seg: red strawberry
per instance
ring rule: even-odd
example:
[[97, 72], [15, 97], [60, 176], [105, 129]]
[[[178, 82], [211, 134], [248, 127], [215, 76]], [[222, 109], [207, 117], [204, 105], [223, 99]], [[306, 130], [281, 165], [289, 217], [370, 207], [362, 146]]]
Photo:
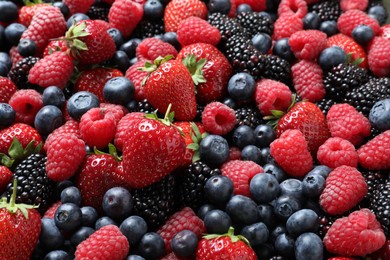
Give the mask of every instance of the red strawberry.
[[14, 93], [9, 101], [9, 105], [12, 106], [16, 113], [16, 117], [15, 122], [28, 124], [33, 126], [35, 116], [38, 112], [43, 106], [42, 95], [35, 90], [31, 89], [21, 89]]
[[3, 165], [0, 165], [0, 193], [3, 193], [8, 184], [11, 180], [12, 178], [12, 174], [11, 170], [7, 167]]
[[123, 147], [124, 143], [127, 138], [127, 135], [128, 129], [131, 129], [132, 125], [137, 122], [138, 119], [141, 119], [145, 117], [145, 113], [137, 112], [132, 112], [134, 113], [129, 113], [125, 115], [125, 116], [121, 118], [117, 125], [117, 129], [115, 134], [114, 141], [115, 146], [119, 151], [123, 151]]
[[56, 51], [60, 51], [65, 52], [67, 49], [68, 51], [68, 45], [67, 47], [66, 41], [60, 38], [59, 40], [51, 40], [46, 47], [43, 53], [43, 57], [47, 56], [51, 54]]
[[136, 54], [137, 60], [146, 62], [144, 61], [154, 60], [158, 58], [159, 57], [164, 57], [168, 55], [172, 55], [175, 58], [177, 55], [177, 51], [174, 46], [159, 39], [155, 38], [146, 38], [137, 46], [136, 50]]
[[182, 46], [186, 46], [191, 44], [200, 43], [206, 43], [215, 46], [218, 44], [221, 38], [221, 34], [217, 28], [212, 26], [206, 21], [198, 17], [193, 16], [184, 20], [179, 24], [177, 32], [177, 38], [179, 42]]
[[205, 3], [199, 0], [171, 0], [165, 8], [164, 17], [165, 32], [176, 32], [178, 29], [180, 23], [187, 18], [193, 16], [198, 17], [202, 19], [205, 19], [207, 15], [207, 8]]
[[288, 86], [281, 82], [269, 79], [263, 79], [256, 82], [255, 99], [256, 103], [259, 110], [263, 116], [267, 116], [272, 114], [271, 111], [274, 110], [287, 110], [291, 103], [291, 99], [292, 93]]
[[144, 85], [142, 83], [143, 79], [148, 75], [148, 72], [142, 71], [138, 69], [142, 67], [143, 67], [145, 63], [145, 60], [140, 60], [136, 62], [136, 63], [129, 67], [125, 74], [125, 77], [129, 79], [133, 84], [135, 89], [135, 93], [134, 98], [136, 101], [140, 101], [144, 99], [145, 99], [144, 89]]
[[16, 123], [11, 126], [0, 131], [0, 153], [8, 154], [7, 153], [12, 143], [14, 138], [17, 138], [18, 140], [21, 144], [23, 148], [26, 148], [29, 143], [33, 141], [35, 142], [35, 147], [41, 143], [42, 142], [42, 138], [35, 128], [34, 128], [29, 125], [21, 123]]
[[84, 13], [85, 15], [90, 8], [94, 2], [94, 0], [63, 0], [63, 3], [69, 8], [70, 14], [71, 15], [78, 13]]
[[386, 77], [390, 76], [390, 56], [388, 55], [390, 52], [390, 40], [383, 37], [375, 37], [370, 43], [368, 49], [368, 63], [369, 67], [373, 74], [379, 77]]
[[26, 5], [21, 7], [19, 10], [18, 21], [18, 23], [20, 23], [27, 27], [31, 24], [32, 19], [35, 14], [39, 9], [44, 8], [50, 6], [49, 4], [45, 3], [44, 3], [40, 0], [31, 1]]
[[292, 34], [288, 41], [292, 51], [296, 58], [300, 59], [313, 60], [317, 58], [323, 49], [324, 50], [327, 46], [327, 35], [319, 30], [302, 30]]
[[325, 247], [329, 252], [339, 254], [345, 256], [364, 256], [374, 252], [382, 247], [386, 243], [386, 238], [381, 227], [381, 225], [376, 219], [375, 215], [368, 209], [363, 208], [363, 209], [353, 212], [346, 217], [337, 219], [330, 228], [323, 240]]
[[317, 154], [317, 158], [320, 163], [334, 169], [340, 166], [345, 165], [357, 168], [358, 160], [358, 155], [354, 146], [354, 145], [347, 140], [337, 137], [332, 137], [327, 140], [324, 144], [319, 147]]
[[302, 20], [299, 16], [289, 13], [282, 15], [277, 18], [274, 24], [274, 31], [272, 36], [273, 40], [280, 40], [280, 39], [289, 37], [294, 33], [303, 30], [303, 24]]
[[112, 5], [109, 12], [108, 18], [111, 25], [119, 30], [124, 38], [128, 38], [141, 20], [143, 16], [144, 8], [143, 10], [143, 5], [130, 0], [116, 0]]
[[264, 11], [266, 8], [266, 0], [234, 0], [236, 7], [242, 4], [246, 4], [250, 5], [253, 11], [258, 12]]
[[390, 169], [390, 130], [388, 130], [375, 137], [365, 144], [361, 146], [358, 150], [359, 162], [360, 165], [367, 169], [376, 170], [386, 169]]
[[43, 218], [49, 218], [54, 219], [54, 216], [57, 209], [61, 204], [61, 201], [56, 201], [58, 202], [53, 203], [45, 212], [43, 216]]
[[359, 25], [364, 24], [371, 27], [374, 33], [374, 35], [377, 35], [380, 31], [380, 26], [377, 20], [369, 16], [368, 14], [363, 11], [354, 9], [355, 10], [349, 10], [341, 14], [338, 20], [337, 19], [337, 24], [338, 28], [341, 33], [351, 37], [352, 36], [352, 32], [355, 27]]
[[279, 16], [287, 14], [291, 15], [295, 15], [299, 17], [299, 18], [303, 18], [307, 13], [308, 11], [307, 2], [306, 4], [305, 0], [282, 0], [279, 5], [278, 10], [278, 14]]
[[248, 244], [250, 243], [242, 236], [234, 236], [234, 230], [231, 226], [227, 234], [217, 235], [207, 235], [201, 240], [199, 242], [196, 254], [196, 259], [200, 260], [219, 259], [240, 259], [253, 260], [257, 259], [256, 255], [252, 248]]
[[340, 2], [340, 6], [342, 11], [345, 12], [349, 10], [357, 9], [358, 10], [365, 11], [368, 5], [369, 0], [341, 0]]
[[17, 89], [15, 85], [9, 78], [3, 77], [0, 76], [0, 103], [8, 103], [13, 94], [17, 91]]

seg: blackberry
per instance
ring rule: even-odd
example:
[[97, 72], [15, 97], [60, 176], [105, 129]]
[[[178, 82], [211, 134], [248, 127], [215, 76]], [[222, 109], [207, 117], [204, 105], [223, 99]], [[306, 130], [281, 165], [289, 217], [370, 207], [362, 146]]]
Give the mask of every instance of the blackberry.
[[319, 2], [312, 5], [309, 9], [310, 11], [318, 14], [322, 21], [328, 21], [330, 20], [337, 21], [342, 12], [340, 7], [339, 0], [323, 0]]
[[267, 61], [267, 68], [264, 72], [264, 77], [270, 79], [279, 81], [289, 86], [293, 85], [292, 84], [290, 63], [286, 60], [275, 55], [265, 55], [265, 57]]
[[210, 177], [221, 174], [220, 169], [212, 169], [207, 165], [201, 161], [198, 161], [193, 163], [185, 169], [185, 171], [180, 181], [180, 198], [183, 206], [188, 206], [192, 208], [196, 212], [205, 202], [204, 194], [203, 190], [205, 184]]
[[332, 105], [336, 104], [336, 102], [332, 99], [323, 98], [322, 100], [316, 103], [316, 104], [321, 110], [324, 114], [326, 116], [328, 112]]
[[108, 22], [108, 17], [110, 6], [110, 5], [104, 2], [95, 2], [90, 8], [86, 14], [89, 18], [94, 20], [96, 19], [103, 20], [107, 22]]
[[147, 223], [150, 230], [155, 230], [163, 224], [177, 209], [177, 200], [176, 181], [172, 175], [168, 175], [158, 182], [144, 188], [134, 190], [133, 194], [134, 202], [134, 213], [145, 219]]
[[227, 16], [223, 14], [219, 13], [213, 13], [208, 16], [208, 22], [219, 30], [221, 35], [221, 43], [225, 43], [228, 39], [234, 35], [246, 37], [248, 34], [245, 28], [240, 25], [235, 19], [230, 18]]
[[242, 27], [246, 28], [251, 37], [255, 36], [258, 33], [264, 33], [270, 35], [272, 35], [273, 31], [273, 22], [270, 18], [270, 17], [262, 13], [254, 12], [251, 13], [247, 12], [243, 12], [238, 14], [236, 19]]
[[356, 88], [364, 84], [368, 81], [368, 75], [366, 70], [357, 66], [350, 64], [339, 64], [331, 69], [326, 75], [323, 80], [326, 93], [327, 97], [336, 101], [341, 101], [344, 97], [346, 93], [351, 91]]
[[353, 106], [360, 112], [367, 117], [368, 117], [370, 111], [374, 104], [378, 101], [383, 99], [390, 98], [390, 78], [376, 78], [372, 77], [367, 83], [360, 86], [356, 88], [351, 91], [346, 93], [345, 97], [342, 101]]
[[384, 184], [386, 181], [387, 174], [383, 172], [370, 170], [360, 169], [361, 172], [367, 184], [368, 190], [367, 195], [365, 196], [363, 200], [360, 204], [364, 207], [369, 207], [371, 201], [373, 197], [373, 195], [378, 185]]
[[[17, 165], [13, 173], [13, 180], [16, 179], [17, 181], [17, 192], [16, 203], [22, 203], [32, 205], [39, 205], [39, 211], [43, 213], [50, 204], [52, 195], [54, 188], [54, 183], [47, 177], [46, 170], [46, 165], [47, 157], [43, 155], [39, 154], [32, 154]], [[6, 192], [8, 199], [11, 197], [13, 189], [13, 181], [11, 181], [6, 188]]]
[[130, 113], [131, 112], [136, 112], [151, 113], [155, 111], [156, 109], [146, 100], [148, 99], [145, 99], [141, 101], [135, 101], [135, 100], [130, 103], [127, 107]]
[[324, 237], [332, 225], [339, 217], [340, 216], [336, 216], [322, 215], [323, 216], [319, 216], [319, 227], [317, 233], [318, 236], [322, 238], [324, 238]]
[[372, 196], [370, 209], [373, 211], [376, 216], [377, 219], [381, 224], [386, 236], [390, 236], [390, 180], [386, 180], [386, 182], [377, 186], [375, 191], [374, 191]]
[[9, 71], [8, 76], [15, 84], [16, 85], [18, 89], [23, 89], [36, 88], [37, 86], [32, 84], [28, 82], [28, 75], [30, 70], [39, 60], [39, 58], [30, 56], [24, 58], [15, 64], [15, 66]]
[[132, 38], [137, 38], [141, 39], [153, 37], [157, 35], [161, 35], [164, 34], [164, 25], [163, 20], [161, 20], [157, 22], [156, 21], [142, 20], [137, 26], [133, 33]]
[[235, 110], [236, 118], [237, 118], [237, 122], [236, 126], [246, 125], [249, 126], [254, 129], [259, 125], [263, 123], [261, 116], [261, 115], [258, 109], [254, 107], [253, 108], [247, 107], [242, 107]]
[[196, 116], [194, 120], [194, 121], [201, 122], [202, 120], [202, 115], [204, 108], [204, 106], [197, 104], [197, 111]]

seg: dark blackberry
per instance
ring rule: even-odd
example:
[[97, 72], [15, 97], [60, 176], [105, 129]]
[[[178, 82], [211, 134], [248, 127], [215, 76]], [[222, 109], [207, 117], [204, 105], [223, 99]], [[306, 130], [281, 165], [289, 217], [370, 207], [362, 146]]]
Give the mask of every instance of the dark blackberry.
[[386, 182], [382, 184], [377, 185], [375, 191], [374, 191], [372, 196], [370, 208], [374, 213], [375, 214], [377, 219], [381, 224], [384, 231], [387, 237], [390, 236], [390, 180], [386, 180]]
[[249, 126], [254, 129], [263, 122], [262, 119], [260, 112], [257, 108], [253, 107], [254, 108], [246, 107], [242, 107], [235, 110], [236, 118], [237, 118], [237, 122], [236, 126], [246, 125]]
[[134, 190], [133, 194], [134, 202], [134, 213], [144, 218], [147, 223], [150, 230], [155, 230], [165, 222], [177, 209], [177, 198], [176, 181], [172, 175], [168, 175], [158, 182], [144, 188]]
[[161, 20], [157, 22], [156, 21], [142, 20], [137, 26], [132, 35], [132, 38], [137, 38], [141, 39], [153, 37], [157, 35], [161, 35], [164, 34], [164, 25], [163, 20]]
[[146, 100], [148, 99], [145, 99], [141, 101], [135, 101], [135, 100], [130, 103], [127, 107], [130, 113], [131, 112], [136, 112], [151, 113], [155, 111], [156, 109]]
[[236, 18], [242, 27], [246, 28], [251, 37], [255, 36], [258, 33], [264, 33], [270, 35], [272, 35], [273, 31], [273, 22], [270, 18], [270, 17], [262, 13], [254, 12], [251, 13], [247, 12], [242, 12], [238, 14]]
[[202, 120], [202, 115], [204, 108], [204, 106], [197, 104], [197, 111], [196, 116], [194, 120], [194, 121], [201, 122]]
[[374, 104], [378, 101], [383, 99], [390, 98], [390, 78], [376, 78], [372, 77], [367, 83], [360, 86], [356, 88], [349, 92], [347, 92], [343, 101], [355, 107], [361, 113], [368, 117], [370, 111]]
[[375, 171], [369, 170], [360, 169], [361, 172], [367, 184], [368, 190], [367, 194], [364, 198], [362, 202], [360, 203], [361, 207], [369, 207], [371, 201], [374, 193], [378, 185], [383, 184], [386, 182], [387, 174], [383, 172], [379, 171]]
[[109, 10], [111, 6], [108, 4], [104, 2], [95, 2], [90, 8], [86, 14], [89, 18], [94, 20], [96, 19], [103, 20], [108, 22], [108, 18]]
[[328, 112], [332, 105], [336, 104], [336, 102], [335, 101], [331, 99], [323, 98], [322, 100], [316, 103], [316, 104], [321, 110], [324, 114], [326, 116]]
[[323, 0], [319, 2], [312, 5], [309, 9], [311, 11], [318, 14], [322, 21], [327, 21], [332, 20], [337, 21], [342, 12], [340, 7], [339, 0]]
[[270, 79], [279, 81], [289, 86], [291, 86], [292, 79], [291, 78], [291, 72], [290, 63], [286, 60], [275, 55], [265, 55], [267, 62], [267, 68], [264, 72], [264, 77]]
[[270, 260], [288, 260], [288, 258], [281, 256], [274, 256], [270, 258], [268, 259]]
[[369, 78], [366, 70], [357, 66], [350, 64], [339, 64], [331, 69], [325, 76], [323, 81], [326, 92], [327, 97], [336, 101], [341, 101], [344, 97], [346, 93], [351, 91], [356, 88], [366, 83]]
[[8, 76], [15, 84], [16, 85], [18, 89], [23, 89], [36, 88], [37, 86], [32, 84], [28, 82], [28, 76], [30, 69], [34, 66], [36, 62], [38, 62], [39, 58], [30, 56], [24, 58], [15, 64], [15, 66], [9, 71]]
[[192, 208], [196, 212], [205, 202], [203, 190], [205, 184], [210, 177], [221, 174], [220, 169], [212, 169], [207, 165], [200, 161], [198, 161], [193, 163], [185, 169], [184, 175], [180, 177], [180, 198], [183, 206], [188, 206]]
[[[47, 177], [46, 170], [46, 165], [47, 157], [43, 155], [39, 154], [32, 154], [18, 164], [13, 172], [13, 181], [15, 177], [17, 181], [17, 192], [16, 203], [22, 203], [32, 205], [39, 205], [39, 211], [43, 213], [50, 204], [53, 190], [54, 190], [54, 183]], [[8, 198], [9, 199], [12, 194], [13, 188], [13, 182], [12, 180], [8, 185], [6, 189], [6, 193]]]
[[317, 233], [318, 236], [322, 238], [324, 237], [332, 225], [339, 217], [340, 216], [336, 216], [322, 215], [323, 216], [319, 216], [319, 227]]
[[228, 39], [234, 35], [243, 36], [248, 36], [248, 34], [245, 28], [240, 25], [235, 19], [230, 18], [227, 16], [223, 14], [219, 13], [211, 13], [208, 18], [208, 22], [219, 30], [221, 35], [221, 43], [225, 43]]

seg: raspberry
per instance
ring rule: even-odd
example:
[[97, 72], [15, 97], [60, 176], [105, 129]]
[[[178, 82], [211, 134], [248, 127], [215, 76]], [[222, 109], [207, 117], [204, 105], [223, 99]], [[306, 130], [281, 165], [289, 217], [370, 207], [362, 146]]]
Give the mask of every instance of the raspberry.
[[79, 122], [75, 120], [71, 119], [71, 120], [66, 121], [63, 125], [53, 131], [46, 139], [44, 146], [44, 150], [48, 151], [47, 150], [47, 149], [50, 145], [51, 141], [54, 140], [54, 137], [64, 134], [74, 134], [77, 138], [81, 138], [81, 134], [79, 130]]
[[351, 166], [356, 168], [358, 163], [358, 155], [353, 144], [346, 140], [338, 137], [334, 137], [328, 139], [324, 144], [320, 146], [317, 152], [317, 158], [322, 165], [325, 165], [333, 169], [343, 165]]
[[326, 93], [323, 81], [323, 72], [320, 66], [316, 62], [305, 60], [301, 60], [292, 66], [291, 69], [294, 87], [298, 94], [301, 98], [306, 99], [311, 102], [316, 102], [322, 100], [325, 96]]
[[118, 29], [121, 33], [124, 38], [128, 38], [137, 26], [142, 19], [144, 13], [143, 6], [135, 1], [121, 0], [116, 0], [111, 6], [109, 11], [108, 18], [109, 22], [113, 27]]
[[327, 35], [319, 30], [304, 30], [293, 33], [289, 39], [289, 44], [296, 58], [301, 59], [313, 60], [317, 58], [323, 49], [324, 50], [327, 46]]
[[229, 156], [228, 161], [236, 160], [240, 160], [241, 158], [241, 150], [237, 147], [230, 147], [229, 150]]
[[386, 77], [390, 76], [390, 55], [389, 57], [390, 49], [390, 40], [383, 37], [375, 37], [370, 43], [368, 50], [368, 64], [370, 69], [376, 76], [381, 77]]
[[390, 40], [390, 24], [385, 24], [387, 25], [383, 25], [381, 28], [381, 30], [379, 36], [380, 36], [389, 40]]
[[17, 63], [22, 60], [23, 60], [24, 57], [19, 53], [18, 48], [17, 46], [14, 46], [10, 49], [9, 53], [12, 63], [12, 68], [15, 67], [16, 63]]
[[0, 103], [8, 103], [13, 94], [17, 91], [17, 88], [13, 82], [8, 78], [4, 77], [0, 77]]
[[134, 85], [135, 89], [135, 94], [134, 98], [136, 101], [140, 101], [146, 98], [145, 97], [145, 96], [143, 87], [142, 82], [144, 78], [148, 75], [148, 72], [142, 71], [138, 69], [145, 66], [145, 60], [141, 60], [136, 62], [136, 63], [129, 67], [125, 74], [125, 77], [129, 79]]
[[360, 147], [357, 152], [359, 157], [359, 164], [365, 168], [372, 170], [390, 169], [390, 130], [388, 130], [375, 137], [365, 144]]
[[349, 141], [356, 146], [360, 144], [365, 138], [371, 134], [371, 125], [369, 121], [365, 116], [360, 113], [352, 106], [348, 104], [344, 103], [342, 104], [336, 104], [331, 107], [326, 116], [329, 129], [332, 137], [339, 137], [345, 139]]
[[282, 0], [279, 5], [278, 10], [278, 15], [281, 16], [287, 14], [295, 15], [299, 17], [300, 18], [302, 18], [307, 14], [308, 10], [307, 3], [304, 1], [306, 0]]
[[279, 40], [283, 38], [289, 37], [294, 33], [303, 30], [303, 22], [301, 18], [299, 16], [290, 14], [285, 14], [278, 17], [274, 24], [274, 30], [272, 38], [275, 40]]
[[249, 184], [251, 180], [256, 174], [264, 172], [263, 168], [257, 164], [252, 161], [233, 160], [225, 163], [221, 166], [221, 171], [222, 175], [229, 177], [232, 181], [234, 185], [234, 195], [243, 195], [248, 197], [252, 196], [250, 194]]
[[100, 108], [106, 111], [106, 113], [108, 112], [113, 114], [115, 120], [115, 124], [117, 124], [124, 115], [128, 113], [128, 110], [124, 107], [121, 105], [114, 104], [108, 103], [100, 103]]
[[114, 225], [107, 225], [94, 232], [94, 233], [85, 240], [78, 245], [76, 249], [75, 255], [76, 259], [102, 259], [103, 256], [108, 256], [110, 260], [121, 260], [125, 259], [129, 251], [129, 244], [127, 238], [123, 235], [118, 227]]
[[212, 102], [205, 106], [202, 116], [202, 123], [206, 132], [213, 133], [211, 134], [225, 135], [233, 129], [236, 124], [236, 118], [235, 111], [231, 108], [226, 105], [219, 102]]
[[364, 197], [367, 193], [368, 189], [364, 178], [360, 172], [356, 168], [344, 165], [336, 168], [330, 173], [326, 179], [325, 188], [320, 196], [320, 200], [319, 201], [320, 205], [324, 211], [331, 215], [340, 215], [351, 209], [359, 203]]
[[93, 0], [63, 0], [64, 4], [66, 4], [66, 6], [68, 6], [70, 13], [70, 15], [72, 15], [76, 13], [87, 13], [87, 12], [90, 8], [94, 2]]
[[205, 43], [210, 44], [216, 46], [219, 42], [221, 38], [221, 35], [218, 29], [212, 26], [206, 21], [200, 18], [196, 17], [190, 17], [180, 22], [177, 32], [177, 38], [179, 42], [182, 46], [186, 46], [191, 44], [200, 43]]
[[292, 101], [292, 95], [291, 91], [288, 86], [278, 81], [273, 80], [269, 79], [263, 79], [258, 81], [256, 85], [255, 96], [255, 100], [258, 108], [263, 116], [272, 115], [271, 111], [274, 110], [286, 111], [290, 105]]
[[340, 218], [336, 220], [327, 233], [323, 241], [326, 248], [329, 252], [339, 254], [345, 256], [364, 256], [374, 252], [382, 247], [387, 241], [380, 224], [376, 219], [375, 215], [368, 209], [363, 208], [363, 209], [353, 212], [346, 217]]
[[131, 127], [134, 122], [138, 121], [134, 119], [140, 119], [144, 118], [145, 114], [146, 113], [136, 112], [132, 112], [134, 113], [129, 113], [122, 117], [120, 121], [118, 122], [114, 139], [114, 144], [117, 149], [117, 150], [122, 151], [123, 147], [123, 145], [127, 137], [127, 132]]
[[176, 57], [178, 53], [176, 49], [170, 44], [162, 41], [162, 40], [155, 38], [146, 38], [137, 46], [136, 51], [136, 56], [139, 61], [144, 60], [155, 60], [158, 56], [164, 57], [168, 55], [172, 55], [172, 56]]
[[266, 10], [266, 0], [235, 0], [236, 7], [242, 4], [246, 4], [250, 5], [253, 11], [256, 12], [260, 12]]
[[170, 243], [172, 239], [175, 235], [181, 231], [185, 230], [189, 230], [195, 233], [198, 237], [199, 240], [205, 231], [205, 227], [203, 222], [194, 212], [190, 207], [185, 207], [174, 214], [166, 221], [164, 225], [160, 227], [157, 231], [163, 238], [165, 242], [166, 253], [171, 252], [171, 248]]
[[42, 95], [35, 90], [31, 89], [21, 89], [14, 93], [9, 101], [9, 105], [12, 106], [16, 113], [16, 117], [15, 122], [23, 123], [33, 125], [34, 123], [35, 116], [38, 112], [43, 106]]
[[302, 177], [312, 169], [313, 165], [313, 160], [309, 150], [307, 142], [304, 136], [301, 131], [297, 130], [288, 129], [281, 134], [281, 136], [270, 144], [270, 152], [272, 156], [279, 165], [285, 170], [288, 175], [295, 177]]
[[54, 203], [45, 211], [43, 218], [49, 218], [54, 219], [54, 216], [57, 209], [61, 204], [61, 201], [58, 201]]
[[340, 32], [348, 36], [352, 36], [352, 32], [355, 27], [362, 24], [369, 26], [373, 29], [375, 35], [377, 35], [380, 31], [380, 26], [377, 20], [368, 16], [369, 15], [364, 12], [359, 10], [350, 10], [341, 14], [337, 22], [337, 25]]
[[344, 12], [347, 12], [345, 11], [356, 9], [356, 10], [365, 11], [368, 5], [369, 0], [341, 0], [340, 3], [341, 10]]

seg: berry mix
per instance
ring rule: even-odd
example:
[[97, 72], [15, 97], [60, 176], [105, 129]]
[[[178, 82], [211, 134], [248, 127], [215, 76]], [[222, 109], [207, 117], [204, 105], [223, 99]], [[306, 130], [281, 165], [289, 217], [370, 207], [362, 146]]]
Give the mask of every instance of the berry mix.
[[4, 0], [0, 5], [0, 259], [11, 260], [38, 259], [100, 259], [104, 260], [203, 259], [319, 260], [390, 259], [390, 24], [386, 24], [388, 14], [381, 0], [111, 0], [14, 1]]

